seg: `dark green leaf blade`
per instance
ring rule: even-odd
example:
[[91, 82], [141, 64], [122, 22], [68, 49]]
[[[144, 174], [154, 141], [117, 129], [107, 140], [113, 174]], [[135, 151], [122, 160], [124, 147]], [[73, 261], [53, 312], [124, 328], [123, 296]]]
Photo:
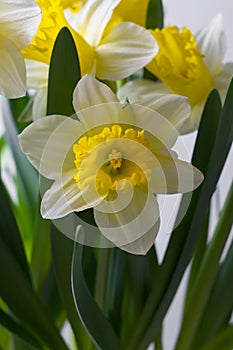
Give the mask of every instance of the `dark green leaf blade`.
[[[206, 177], [205, 181], [200, 188], [194, 191], [191, 203], [184, 219], [174, 232], [171, 237], [165, 257], [159, 274], [160, 286], [152, 292], [138, 325], [130, 344], [129, 349], [133, 349], [140, 341], [140, 350], [146, 346], [153, 340], [161, 325], [162, 320], [170, 304], [185, 270], [191, 258], [197, 238], [202, 226], [204, 218], [209, 206], [210, 199], [214, 191], [229, 150], [231, 142], [231, 130], [229, 127], [229, 116], [222, 112], [220, 122], [218, 122], [221, 106], [219, 96], [217, 92], [213, 91], [208, 98], [202, 118], [193, 159], [193, 164], [200, 168]], [[219, 155], [219, 148], [223, 149], [221, 145], [226, 142], [224, 149]], [[233, 119], [233, 104], [232, 102], [230, 113]], [[207, 138], [209, 143], [209, 147], [206, 147], [206, 142]], [[184, 198], [183, 205], [185, 205], [187, 194]], [[219, 160], [216, 162], [216, 155]]]
[[89, 339], [85, 330], [81, 322], [76, 309], [72, 293], [71, 280], [71, 275], [73, 247], [74, 242], [68, 238], [62, 233], [53, 225], [51, 225], [51, 243], [52, 253], [53, 269], [54, 269], [58, 287], [61, 298], [74, 333], [77, 344], [80, 349], [88, 349]]
[[0, 308], [0, 324], [4, 326], [6, 329], [19, 337], [25, 342], [33, 347], [33, 348], [38, 349], [42, 349], [42, 345], [38, 342], [36, 338], [35, 338], [23, 327], [15, 321], [15, 320], [2, 310]]
[[163, 13], [163, 5], [161, 0], [149, 0], [147, 11], [146, 26], [146, 28], [150, 29], [154, 29], [157, 28], [162, 29], [164, 24], [163, 21], [164, 14]]
[[26, 275], [21, 269], [19, 265], [0, 236], [0, 279], [3, 283], [0, 284], [0, 296], [5, 302], [14, 314], [30, 332], [43, 343], [52, 349], [63, 350], [68, 350], [58, 331], [54, 326], [47, 312], [34, 291], [31, 286]]
[[83, 250], [83, 246], [77, 243], [74, 246], [73, 258], [72, 263], [72, 281], [73, 293], [75, 300], [76, 306], [83, 323], [91, 336], [98, 349], [105, 350], [118, 350], [123, 349], [118, 338], [113, 329], [101, 310], [96, 303], [91, 295], [89, 290], [87, 287], [83, 272], [82, 263]]
[[[0, 208], [1, 206], [0, 215], [0, 236], [9, 249], [29, 280], [30, 280], [29, 266], [28, 265], [23, 245], [14, 215], [11, 208], [6, 191], [0, 178]], [[5, 268], [4, 263], [0, 268]]]
[[52, 53], [49, 72], [48, 91], [47, 114], [58, 114], [70, 116], [74, 113], [73, 105], [72, 103], [73, 91], [77, 83], [81, 76], [78, 57], [75, 45], [71, 34], [67, 27], [63, 27], [60, 31], [56, 39]]

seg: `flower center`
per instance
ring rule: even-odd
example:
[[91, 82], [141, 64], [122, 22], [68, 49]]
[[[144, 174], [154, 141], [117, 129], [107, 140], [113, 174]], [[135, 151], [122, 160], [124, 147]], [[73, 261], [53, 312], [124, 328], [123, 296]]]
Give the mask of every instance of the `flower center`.
[[176, 26], [168, 26], [161, 30], [158, 29], [151, 31], [159, 46], [159, 52], [149, 64], [147, 68], [172, 90], [176, 93], [188, 97], [190, 105], [200, 103], [206, 98], [213, 87], [213, 82], [209, 71], [203, 59], [204, 56], [199, 52], [195, 39], [190, 30], [185, 27], [184, 26], [180, 32]]
[[96, 191], [101, 195], [106, 195], [111, 191], [118, 189], [127, 190], [128, 186], [127, 182], [130, 182], [132, 186], [147, 186], [147, 181], [151, 170], [149, 161], [151, 161], [146, 154], [150, 148], [150, 144], [144, 135], [144, 130], [137, 130], [133, 128], [128, 128], [121, 125], [114, 125], [112, 126], [103, 128], [100, 132], [81, 137], [73, 146], [73, 150], [75, 157], [74, 161], [77, 171], [74, 177], [78, 187], [81, 189], [88, 185], [90, 191], [92, 190]]
[[111, 153], [110, 152], [109, 157], [110, 163], [113, 169], [119, 169], [121, 167], [122, 163], [121, 152], [116, 151], [118, 150], [113, 149]]

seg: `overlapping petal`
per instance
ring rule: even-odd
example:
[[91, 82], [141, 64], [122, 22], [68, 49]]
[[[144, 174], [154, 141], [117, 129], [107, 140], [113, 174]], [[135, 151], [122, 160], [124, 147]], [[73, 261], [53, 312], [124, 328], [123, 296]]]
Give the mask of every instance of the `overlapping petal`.
[[7, 98], [11, 98], [20, 97], [26, 94], [26, 74], [24, 60], [17, 47], [12, 41], [0, 36], [0, 94], [6, 96]]
[[110, 19], [112, 15], [114, 9], [120, 2], [120, 0], [88, 0], [84, 5], [81, 10], [76, 15], [75, 22], [76, 24], [74, 29], [85, 38], [85, 39], [90, 45], [94, 46], [98, 45], [103, 35], [104, 30]]
[[226, 51], [226, 38], [225, 34], [223, 30], [223, 18], [221, 14], [219, 14], [213, 18], [209, 24], [198, 32], [195, 36], [198, 47], [201, 53], [205, 55], [204, 59], [209, 70], [213, 76], [217, 74], [221, 71], [223, 62], [224, 55]]
[[159, 208], [155, 196], [152, 195], [135, 188], [132, 194], [132, 200], [125, 204], [125, 207], [119, 211], [118, 204], [115, 206], [114, 200], [104, 204], [102, 202], [94, 208], [94, 212], [95, 220], [99, 228], [103, 235], [117, 246], [131, 253], [138, 254], [145, 254], [152, 245], [158, 232], [159, 226]]
[[12, 40], [18, 48], [20, 50], [27, 46], [31, 41], [36, 32], [41, 19], [41, 11], [38, 5], [34, 1], [30, 0], [10, 1], [12, 0], [1, 0], [0, 7], [0, 34]]
[[154, 57], [157, 52], [158, 48], [154, 39], [150, 33], [143, 28], [132, 23], [127, 22], [123, 22], [115, 26], [112, 31], [105, 36], [101, 41], [99, 45], [96, 49], [96, 76], [101, 79], [115, 80], [124, 78], [130, 75], [144, 66]]
[[14, 98], [23, 96], [26, 92], [26, 74], [24, 60], [20, 52], [20, 50], [29, 44], [35, 34], [41, 18], [40, 9], [34, 1], [30, 0], [22, 0], [17, 2], [8, 0], [2, 0], [0, 4], [0, 93], [9, 98]]
[[73, 167], [73, 159], [72, 146], [83, 133], [83, 129], [80, 123], [76, 120], [64, 116], [54, 115], [38, 119], [24, 130], [19, 137], [20, 144], [23, 151], [27, 156], [35, 168], [44, 176], [50, 179], [56, 179], [60, 177], [62, 172], [63, 173], [70, 171]]

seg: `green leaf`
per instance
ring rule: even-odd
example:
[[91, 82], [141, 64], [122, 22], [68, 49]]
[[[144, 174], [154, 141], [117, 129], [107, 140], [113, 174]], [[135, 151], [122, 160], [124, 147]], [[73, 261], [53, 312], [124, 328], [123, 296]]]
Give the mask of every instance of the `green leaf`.
[[50, 348], [60, 350], [68, 350], [63, 340], [57, 330], [54, 326], [47, 312], [32, 288], [28, 279], [16, 260], [13, 254], [10, 252], [8, 247], [0, 236], [0, 280], [5, 282], [0, 284], [0, 295], [4, 301], [26, 329], [30, 332], [39, 340]]
[[74, 112], [72, 101], [73, 95], [73, 91], [77, 83], [81, 76], [80, 72], [79, 61], [74, 41], [70, 32], [67, 27], [63, 27], [60, 31], [56, 39], [53, 50], [51, 58], [49, 73], [48, 84], [48, 91], [47, 114], [57, 114], [71, 116]]
[[73, 246], [74, 242], [68, 238], [62, 233], [58, 231], [54, 225], [51, 225], [51, 237], [52, 259], [59, 292], [69, 320], [73, 330], [77, 344], [80, 349], [88, 349], [89, 339], [77, 313], [72, 293], [71, 280], [71, 268], [72, 262]]
[[195, 336], [199, 338], [199, 343], [201, 340], [200, 335], [197, 331], [208, 300], [210, 297], [211, 291], [214, 286], [218, 270], [220, 258], [232, 226], [233, 189], [233, 185], [226, 200], [222, 211], [213, 237], [208, 247], [203, 260], [199, 268], [199, 271], [192, 288], [186, 308], [180, 333], [177, 343], [177, 349], [188, 349], [186, 348], [194, 349], [193, 344], [195, 341]]
[[195, 338], [194, 347], [201, 348], [201, 345], [205, 342], [211, 340], [215, 335], [218, 332], [228, 323], [231, 316], [233, 305], [232, 290], [229, 286], [229, 281], [233, 281], [233, 241], [228, 252], [226, 258], [219, 268], [218, 275], [215, 281], [209, 298], [200, 323], [197, 331], [198, 337]]
[[[17, 225], [9, 202], [8, 197], [0, 178], [0, 208], [1, 206], [0, 215], [0, 237], [5, 243], [19, 265], [20, 267], [27, 277], [29, 281], [30, 279], [29, 267], [28, 265], [23, 245]], [[0, 269], [5, 269], [5, 264], [0, 265]]]
[[219, 332], [215, 338], [199, 350], [201, 350], [225, 350], [232, 350], [233, 346], [233, 326], [228, 326]]
[[38, 291], [40, 290], [44, 282], [50, 266], [51, 262], [50, 234], [50, 224], [49, 220], [43, 220], [39, 212], [37, 212], [35, 227], [31, 259], [31, 270], [32, 274], [33, 284]]
[[[227, 114], [225, 106], [221, 114], [220, 120], [217, 124], [220, 108], [220, 99], [218, 93], [214, 90], [209, 97], [202, 118], [194, 153], [193, 164], [200, 168], [205, 175], [205, 180], [201, 187], [194, 191], [190, 205], [184, 218], [180, 224], [172, 234], [165, 257], [162, 264], [158, 278], [161, 284], [153, 289], [142, 314], [137, 327], [128, 348], [133, 350], [136, 345], [140, 349], [144, 349], [153, 340], [161, 325], [161, 323], [178, 287], [184, 272], [190, 260], [210, 202], [211, 197], [214, 191], [229, 150], [232, 139], [232, 133], [233, 125], [230, 121], [233, 117], [233, 82], [230, 86], [225, 105], [227, 105]], [[186, 206], [185, 202], [190, 195], [186, 194], [181, 205], [181, 211], [183, 210], [182, 206]], [[208, 147], [206, 141], [208, 139]]]
[[6, 136], [7, 142], [11, 149], [16, 166], [18, 179], [24, 201], [27, 207], [30, 212], [32, 217], [32, 221], [34, 220], [34, 216], [35, 208], [37, 208], [38, 202], [39, 187], [38, 184], [38, 175], [36, 171], [28, 161], [26, 157], [22, 152], [20, 148], [17, 136], [18, 134], [18, 130], [11, 112], [10, 105], [5, 99], [2, 104], [3, 112], [3, 118], [6, 129]]
[[120, 342], [111, 325], [107, 319], [104, 315], [102, 311], [98, 306], [90, 293], [85, 280], [83, 272], [82, 262], [83, 250], [83, 246], [77, 243], [74, 246], [73, 258], [72, 263], [72, 281], [73, 293], [75, 300], [76, 306], [83, 323], [89, 333], [97, 348], [103, 350], [118, 350], [122, 349]]
[[38, 349], [42, 349], [42, 345], [23, 327], [19, 324], [11, 317], [2, 310], [0, 308], [0, 324], [4, 326], [6, 329], [19, 337], [28, 344], [32, 346], [33, 348]]
[[149, 0], [147, 11], [146, 26], [147, 29], [153, 29], [157, 28], [162, 29], [163, 27], [163, 16], [164, 18], [163, 11], [163, 5], [161, 0]]

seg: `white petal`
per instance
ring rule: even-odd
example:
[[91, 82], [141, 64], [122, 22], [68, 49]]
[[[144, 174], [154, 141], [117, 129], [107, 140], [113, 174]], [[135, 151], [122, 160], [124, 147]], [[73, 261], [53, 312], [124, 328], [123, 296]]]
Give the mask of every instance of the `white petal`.
[[157, 194], [163, 194], [170, 193], [168, 194], [190, 192], [199, 186], [203, 180], [203, 174], [196, 168], [187, 162], [177, 159], [169, 157], [159, 156], [158, 154], [157, 158], [158, 162], [152, 173], [150, 185], [150, 189]]
[[23, 49], [25, 47], [30, 43], [38, 28], [39, 24], [41, 20], [41, 11], [39, 6], [32, 0], [23, 0], [19, 1], [5, 0], [1, 0], [0, 5], [0, 33], [6, 37], [11, 39], [19, 49]]
[[226, 51], [226, 37], [224, 31], [223, 32], [222, 16], [223, 15], [219, 14], [213, 18], [209, 24], [195, 35], [198, 47], [200, 52], [205, 55], [205, 62], [212, 75], [218, 74], [222, 67], [223, 58]]
[[54, 116], [49, 116], [38, 119], [25, 129], [19, 136], [19, 140], [21, 148], [35, 168], [44, 176], [51, 179], [56, 179], [60, 177], [61, 173], [69, 171], [75, 168], [74, 161], [75, 158], [72, 150], [72, 146], [83, 133], [81, 124], [76, 120], [63, 116], [53, 115]]
[[190, 106], [187, 101], [188, 101], [186, 97], [181, 96], [173, 94], [153, 94], [142, 97], [135, 101], [136, 104], [139, 104], [149, 108], [159, 113], [178, 129], [189, 116], [191, 111]]
[[25, 60], [26, 65], [27, 77], [27, 84], [28, 88], [34, 89], [38, 89], [42, 87], [47, 86], [48, 82], [48, 77], [49, 65], [48, 65], [44, 63], [32, 60]]
[[103, 34], [104, 30], [112, 15], [114, 9], [120, 2], [120, 0], [88, 0], [84, 5], [81, 10], [76, 15], [76, 24], [74, 29], [85, 38], [85, 39], [90, 45], [95, 46], [99, 43]]
[[70, 171], [72, 172], [66, 174], [66, 176], [59, 180], [54, 182], [50, 189], [46, 191], [43, 197], [41, 205], [41, 213], [43, 218], [51, 219], [55, 219], [63, 217], [72, 212], [77, 211], [82, 211], [92, 207], [98, 203], [103, 199], [99, 197], [95, 202], [86, 202], [83, 196], [88, 190], [87, 187], [80, 191], [74, 179], [75, 171]]
[[[153, 195], [144, 192], [134, 187], [132, 196], [130, 201], [126, 201], [124, 209], [118, 211], [118, 205], [114, 208], [114, 201], [104, 201], [99, 205], [94, 208], [94, 212], [95, 220], [99, 228], [103, 235], [117, 246], [129, 252], [137, 254], [145, 254], [153, 244], [159, 227], [159, 210], [157, 202]], [[117, 196], [121, 196], [121, 192], [119, 191]]]
[[87, 131], [88, 130], [101, 125], [117, 122], [118, 116], [122, 111], [122, 107], [117, 97], [107, 85], [98, 81], [90, 75], [85, 75], [79, 82], [76, 87], [74, 91], [73, 98], [73, 104], [76, 111], [79, 119], [85, 127]]
[[23, 96], [26, 94], [26, 74], [24, 61], [23, 57], [16, 46], [12, 41], [7, 39], [0, 36], [0, 94], [1, 94], [8, 98], [15, 98]]
[[191, 110], [191, 114], [189, 116], [184, 122], [183, 124], [179, 126], [179, 130], [180, 134], [186, 134], [197, 130], [199, 125], [200, 121], [203, 111], [204, 107], [204, 103], [200, 103], [202, 104], [197, 104], [192, 106]]
[[130, 75], [143, 67], [152, 60], [152, 58], [157, 54], [158, 48], [154, 38], [147, 30], [135, 24], [126, 22], [122, 22], [113, 28], [111, 32], [102, 39], [99, 45], [96, 49], [96, 76], [101, 79], [116, 80], [124, 78]]
[[[123, 123], [127, 123], [136, 127], [144, 130], [150, 134], [159, 141], [157, 145], [160, 149], [159, 144], [163, 147], [170, 149], [174, 144], [178, 138], [179, 134], [176, 128], [172, 125], [168, 119], [167, 119], [161, 114], [154, 110], [139, 104], [127, 104], [123, 110], [122, 114], [118, 119]], [[150, 135], [146, 135], [147, 139]]]
[[89, 75], [85, 75], [78, 83], [74, 91], [73, 96], [73, 105], [76, 112], [90, 107], [96, 105], [115, 102], [120, 102], [116, 96], [109, 87], [105, 84], [100, 82], [96, 79]]
[[33, 102], [32, 113], [32, 117], [34, 121], [46, 115], [47, 99], [47, 86], [40, 88], [36, 94], [36, 95]]
[[221, 95], [222, 101], [224, 101], [229, 84], [231, 79], [233, 75], [233, 63], [225, 63], [222, 68], [222, 70], [214, 79], [214, 85]]
[[154, 82], [150, 80], [142, 79], [139, 80], [133, 80], [128, 82], [118, 89], [117, 94], [117, 95], [122, 103], [126, 100], [127, 100], [131, 103], [135, 102], [137, 100], [142, 97], [144, 98], [144, 95], [157, 94], [155, 93], [164, 94], [171, 93], [171, 90], [168, 88], [163, 84], [159, 82]]

